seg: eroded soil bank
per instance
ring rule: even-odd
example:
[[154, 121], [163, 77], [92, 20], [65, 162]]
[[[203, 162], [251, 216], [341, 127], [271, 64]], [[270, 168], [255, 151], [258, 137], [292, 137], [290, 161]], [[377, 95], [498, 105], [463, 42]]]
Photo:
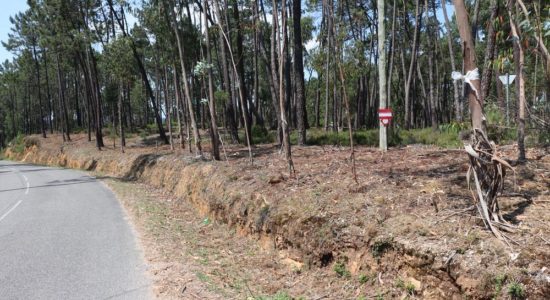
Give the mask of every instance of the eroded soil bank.
[[[228, 161], [216, 162], [197, 160], [185, 150], [174, 152], [165, 147], [148, 146], [146, 142], [138, 138], [131, 141], [124, 155], [112, 147], [99, 152], [82, 135], [61, 147], [60, 136], [49, 137], [17, 154], [8, 148], [5, 156], [16, 160], [88, 170], [123, 180], [141, 182], [173, 196], [176, 201], [170, 204], [170, 214], [178, 214], [178, 207], [192, 207], [202, 216], [221, 224], [236, 237], [246, 237], [257, 241], [260, 251], [272, 259], [259, 263], [262, 271], [248, 279], [249, 287], [237, 289], [227, 274], [216, 279], [231, 297], [245, 298], [258, 291], [268, 295], [283, 291], [291, 296], [309, 299], [352, 299], [381, 296], [386, 299], [399, 298], [405, 296], [427, 299], [499, 298], [507, 299], [515, 295], [539, 300], [550, 294], [550, 156], [546, 149], [528, 149], [528, 164], [516, 167], [516, 174], [508, 173], [504, 196], [499, 199], [505, 218], [517, 225], [517, 230], [509, 236], [514, 241], [509, 247], [495, 239], [483, 226], [472, 206], [466, 183], [467, 158], [461, 151], [419, 146], [393, 149], [384, 154], [370, 148], [359, 148], [356, 153], [359, 185], [353, 181], [350, 170], [348, 149], [337, 147], [293, 147], [297, 175], [292, 178], [287, 177], [285, 163], [273, 144], [256, 147], [254, 165], [248, 162], [245, 149], [227, 148]], [[517, 154], [512, 146], [501, 147], [504, 158], [513, 158]]]

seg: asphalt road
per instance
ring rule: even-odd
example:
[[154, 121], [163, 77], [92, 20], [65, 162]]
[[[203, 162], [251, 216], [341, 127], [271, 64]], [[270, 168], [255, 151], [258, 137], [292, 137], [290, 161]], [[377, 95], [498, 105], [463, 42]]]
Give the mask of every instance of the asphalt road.
[[146, 267], [132, 230], [119, 203], [110, 190], [94, 178], [77, 171], [0, 161], [0, 299], [151, 299], [150, 282], [146, 274]]

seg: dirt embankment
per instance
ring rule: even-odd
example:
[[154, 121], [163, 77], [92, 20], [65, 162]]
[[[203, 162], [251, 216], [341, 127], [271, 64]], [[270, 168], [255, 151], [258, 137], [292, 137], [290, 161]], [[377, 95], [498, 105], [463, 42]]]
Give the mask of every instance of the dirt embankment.
[[[532, 162], [519, 169], [515, 194], [502, 198], [501, 205], [506, 217], [518, 225], [518, 230], [510, 236], [517, 243], [509, 247], [496, 240], [485, 230], [472, 209], [465, 181], [466, 159], [459, 151], [442, 151], [434, 148], [418, 147], [392, 150], [383, 155], [373, 149], [361, 148], [356, 153], [360, 182], [356, 185], [351, 178], [347, 150], [334, 147], [297, 147], [293, 150], [298, 172], [294, 179], [284, 176], [285, 164], [272, 147], [263, 146], [256, 149], [255, 165], [250, 165], [238, 149], [229, 149], [229, 162], [207, 162], [166, 150], [137, 146], [123, 154], [111, 149], [99, 152], [82, 142], [69, 143], [62, 148], [52, 141], [26, 149], [23, 153], [6, 152], [7, 157], [28, 162], [96, 171], [108, 176], [143, 182], [172, 194], [182, 201], [188, 201], [203, 215], [237, 229], [237, 234], [255, 237], [263, 248], [276, 250], [289, 271], [315, 270], [328, 276], [316, 283], [305, 283], [303, 288], [292, 285], [279, 287], [297, 295], [311, 297], [313, 290], [331, 299], [353, 299], [361, 295], [391, 298], [407, 295], [428, 299], [461, 299], [465, 295], [475, 298], [506, 298], [513, 296], [541, 299], [550, 294], [550, 259], [549, 170], [550, 158], [544, 150], [532, 149], [529, 153]], [[513, 182], [507, 182], [507, 189], [513, 189]], [[345, 287], [335, 289], [334, 282]], [[516, 286], [522, 293], [513, 294]]]

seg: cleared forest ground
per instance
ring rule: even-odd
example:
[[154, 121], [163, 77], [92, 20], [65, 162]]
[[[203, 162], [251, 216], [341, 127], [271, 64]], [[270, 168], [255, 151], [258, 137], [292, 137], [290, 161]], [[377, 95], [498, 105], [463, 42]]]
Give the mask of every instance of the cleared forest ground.
[[[352, 179], [348, 147], [322, 146], [292, 147], [297, 174], [288, 178], [286, 162], [273, 144], [256, 146], [253, 166], [249, 163], [246, 148], [231, 146], [227, 149], [228, 161], [216, 162], [198, 160], [186, 150], [170, 151], [168, 146], [157, 146], [154, 141], [137, 137], [130, 139], [125, 155], [111, 145], [99, 153], [83, 134], [75, 136], [61, 148], [61, 137], [33, 138], [26, 149], [8, 150], [5, 154], [11, 158], [42, 164], [57, 165], [94, 171], [110, 178], [114, 190], [126, 194], [125, 204], [147, 240], [145, 252], [159, 253], [167, 267], [155, 277], [159, 296], [167, 298], [193, 298], [184, 292], [186, 274], [191, 270], [209, 292], [222, 298], [301, 297], [308, 299], [414, 298], [431, 299], [495, 298], [500, 299], [516, 298], [542, 299], [550, 293], [550, 156], [547, 149], [528, 148], [528, 163], [515, 167], [515, 174], [508, 173], [504, 194], [499, 200], [505, 218], [517, 225], [517, 231], [509, 235], [514, 242], [509, 247], [497, 240], [485, 229], [475, 210], [466, 184], [467, 156], [461, 151], [417, 145], [392, 149], [384, 154], [373, 148], [360, 147], [356, 150], [358, 185]], [[502, 157], [512, 159], [518, 155], [514, 146], [499, 147]], [[133, 181], [140, 183], [134, 192], [141, 191], [142, 197], [131, 196]], [[187, 262], [191, 267], [176, 267]]]

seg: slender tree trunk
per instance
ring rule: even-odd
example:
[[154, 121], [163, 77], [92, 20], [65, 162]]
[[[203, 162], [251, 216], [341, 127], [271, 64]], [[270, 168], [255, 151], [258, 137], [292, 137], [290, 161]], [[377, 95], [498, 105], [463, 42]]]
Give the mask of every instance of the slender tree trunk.
[[486, 39], [486, 46], [485, 51], [483, 73], [481, 79], [481, 99], [485, 100], [489, 92], [492, 79], [493, 61], [495, 50], [496, 32], [493, 26], [493, 22], [498, 16], [499, 7], [498, 6], [498, 0], [491, 0], [490, 8], [491, 14], [488, 24], [487, 34]]
[[392, 23], [391, 34], [392, 36], [390, 45], [389, 49], [390, 57], [389, 67], [387, 79], [387, 93], [386, 91], [387, 99], [387, 107], [391, 107], [391, 89], [394, 65], [395, 50], [395, 42], [396, 30], [395, 32], [396, 16], [397, 11], [396, 4], [396, 0], [393, 1], [392, 12]]
[[208, 25], [207, 16], [208, 8], [208, 4], [207, 0], [203, 0], [204, 18], [204, 23], [206, 27], [205, 33], [206, 55], [207, 62], [208, 66], [207, 70], [208, 78], [208, 89], [210, 117], [211, 122], [210, 129], [210, 133], [212, 148], [212, 155], [215, 160], [220, 160], [219, 141], [219, 137], [217, 124], [214, 91], [213, 81], [212, 62], [210, 50], [209, 30]]
[[[285, 103], [284, 80], [283, 76], [284, 66], [283, 62], [284, 58], [284, 48], [287, 47], [286, 42], [286, 8], [283, 2], [281, 8], [282, 13], [281, 20], [281, 24], [279, 27], [275, 22], [273, 25], [280, 33], [276, 35], [280, 37], [278, 44], [280, 49], [279, 50], [279, 100], [281, 119], [281, 129], [283, 137], [282, 142], [283, 149], [288, 166], [290, 176], [292, 176], [295, 172], [292, 156], [290, 141], [290, 136], [288, 131], [288, 127]], [[278, 9], [277, 0], [273, 0], [273, 14], [274, 20], [278, 20]]]
[[62, 71], [60, 65], [60, 60], [59, 53], [57, 53], [57, 74], [59, 90], [60, 113], [62, 117], [63, 123], [63, 128], [64, 140], [71, 141], [69, 132], [68, 117], [67, 107], [65, 103], [65, 87], [64, 85]]
[[96, 130], [95, 128], [96, 138], [96, 144], [99, 150], [104, 146], [102, 129], [103, 125], [102, 115], [103, 117], [101, 102], [102, 104], [101, 92], [99, 83], [99, 79], [97, 71], [97, 63], [95, 59], [95, 56], [90, 46], [86, 51], [88, 59], [89, 72], [90, 80], [90, 86], [93, 92], [96, 107], [95, 108], [95, 114], [96, 118], [95, 122]]
[[124, 85], [122, 81], [121, 81], [119, 86], [118, 113], [118, 124], [119, 128], [120, 142], [121, 152], [124, 153], [124, 149], [126, 145], [125, 135], [123, 123], [123, 107], [124, 89]]
[[196, 121], [195, 116], [191, 95], [188, 83], [187, 72], [184, 61], [185, 57], [183, 46], [180, 34], [174, 11], [169, 9], [170, 13], [170, 17], [173, 29], [175, 33], [180, 61], [185, 97], [187, 102], [188, 108], [194, 140], [195, 146], [199, 155], [202, 156], [202, 150], [200, 136]]
[[[451, 29], [449, 20], [446, 8], [446, 5], [442, 5], [442, 9], [445, 21], [446, 33], [447, 41], [449, 52], [451, 67], [453, 71], [457, 70], [455, 64], [455, 56], [452, 43]], [[455, 118], [458, 122], [462, 122], [462, 113], [460, 101], [460, 95], [459, 90], [460, 92], [459, 86], [457, 81], [453, 81], [453, 92], [454, 100], [455, 114]]]
[[248, 103], [248, 95], [245, 82], [245, 76], [244, 67], [245, 57], [243, 51], [243, 39], [241, 25], [240, 14], [238, 5], [238, 1], [233, 1], [233, 12], [235, 21], [236, 37], [237, 53], [236, 60], [236, 64], [237, 70], [235, 75], [238, 79], [237, 81], [239, 88], [239, 93], [242, 94], [243, 100], [240, 108], [243, 112], [243, 118], [247, 118], [243, 121], [249, 125], [245, 126], [247, 131], [247, 140], [248, 138], [247, 144], [253, 145], [252, 136], [252, 121], [251, 114]]
[[525, 146], [524, 140], [525, 138], [525, 107], [526, 103], [525, 96], [524, 62], [525, 60], [523, 47], [521, 43], [521, 38], [519, 34], [519, 29], [514, 20], [514, 16], [511, 11], [515, 11], [513, 5], [515, 1], [513, 0], [508, 0], [508, 13], [510, 22], [511, 34], [513, 38], [515, 69], [517, 78], [516, 81], [516, 90], [518, 101], [518, 112], [517, 116], [518, 124], [517, 134], [519, 151], [518, 156], [518, 161], [522, 162], [526, 161]]
[[427, 52], [428, 56], [428, 66], [429, 88], [430, 114], [431, 125], [433, 130], [435, 130], [438, 128], [437, 117], [437, 104], [435, 96], [435, 87], [434, 68], [434, 64], [433, 60], [435, 55], [434, 46], [432, 42], [432, 37], [437, 34], [437, 33], [432, 30], [429, 14], [429, 9], [428, 0], [424, 0], [426, 19], [427, 44], [428, 46]]
[[294, 49], [293, 53], [294, 57], [294, 73], [296, 93], [296, 109], [297, 119], [298, 143], [300, 145], [304, 145], [306, 141], [307, 114], [306, 107], [303, 60], [302, 41], [301, 18], [301, 0], [293, 0], [293, 26], [294, 30], [293, 35]]
[[320, 93], [321, 87], [320, 85], [322, 76], [321, 73], [319, 77], [317, 80], [317, 84], [315, 100], [315, 127], [318, 128], [320, 127]]
[[[165, 145], [169, 143], [168, 139], [166, 135], [163, 127], [161, 118], [153, 92], [142, 60], [137, 51], [137, 47], [135, 44], [134, 39], [130, 37], [132, 53], [135, 59], [147, 92], [150, 98], [152, 104], [156, 122], [158, 129], [160, 138], [164, 141]], [[122, 5], [120, 9], [121, 16], [120, 17], [114, 8], [113, 1], [109, 0], [107, 2], [110, 8], [113, 15], [117, 21], [124, 37], [128, 37], [129, 36], [125, 28], [127, 27], [123, 24], [124, 17], [124, 11]]]
[[413, 43], [412, 47], [410, 64], [409, 69], [407, 81], [405, 87], [405, 128], [410, 128], [412, 122], [411, 121], [412, 117], [411, 116], [410, 91], [416, 62], [418, 43], [419, 45], [419, 35], [421, 23], [420, 9], [420, 5], [419, 0], [416, 0], [415, 18], [415, 25]]
[[180, 148], [183, 149], [185, 148], [185, 144], [183, 128], [181, 117], [184, 105], [183, 106], [183, 102], [180, 88], [179, 75], [177, 71], [177, 66], [174, 62], [173, 66], [174, 72], [174, 86], [176, 98], [176, 106], [177, 114], [178, 126], [178, 130], [180, 138]]
[[169, 85], [168, 81], [169, 77], [168, 68], [166, 65], [164, 68], [164, 90], [165, 108], [166, 122], [168, 130], [169, 136], [169, 140], [170, 148], [173, 152], [174, 149], [173, 140], [172, 128], [171, 117], [171, 111], [172, 107], [169, 94]]
[[47, 51], [48, 50], [44, 49], [43, 56], [46, 84], [47, 99], [48, 107], [48, 120], [50, 132], [50, 134], [53, 134], [54, 125], [53, 120], [53, 115], [52, 102], [53, 100], [51, 96], [49, 78], [48, 72]]
[[41, 133], [43, 138], [46, 138], [46, 130], [45, 126], [43, 108], [42, 101], [41, 82], [40, 69], [40, 65], [39, 60], [37, 56], [36, 49], [35, 45], [32, 46], [33, 58], [36, 67], [37, 87], [39, 104], [40, 122]]
[[[468, 17], [463, 0], [453, 0], [459, 32], [464, 46], [464, 65], [465, 73], [477, 68], [476, 63], [475, 49], [471, 29], [469, 24]], [[485, 128], [483, 122], [483, 103], [482, 99], [477, 100], [476, 95], [473, 91], [468, 94], [470, 113], [471, 113], [472, 125], [474, 129], [478, 129], [485, 133]], [[480, 80], [474, 80], [472, 82], [476, 90], [480, 91]]]
[[[379, 88], [379, 108], [383, 109], [387, 108], [387, 88], [386, 69], [387, 63], [385, 41], [386, 41], [385, 30], [385, 9], [384, 0], [377, 0], [378, 28], [378, 52], [379, 60], [378, 58]], [[386, 125], [379, 123], [379, 149], [386, 152], [388, 147], [387, 142], [387, 130]]]

